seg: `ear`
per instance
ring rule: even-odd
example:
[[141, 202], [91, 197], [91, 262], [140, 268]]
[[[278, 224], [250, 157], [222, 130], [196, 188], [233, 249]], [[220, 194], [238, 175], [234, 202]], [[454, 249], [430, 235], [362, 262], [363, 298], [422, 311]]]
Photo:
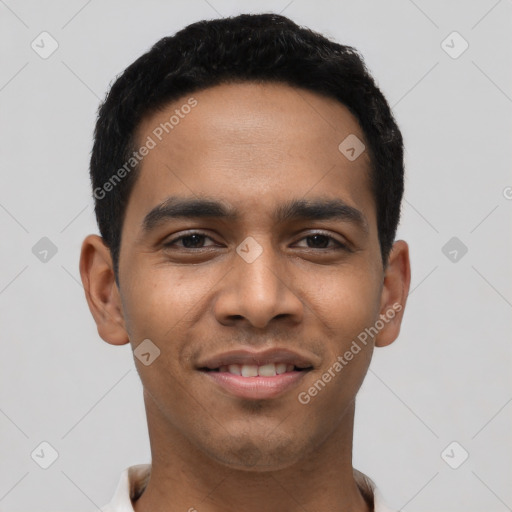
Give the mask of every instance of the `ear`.
[[383, 286], [381, 295], [380, 318], [384, 324], [375, 337], [375, 346], [380, 347], [386, 346], [390, 344], [398, 337], [403, 316], [410, 285], [410, 279], [411, 275], [408, 244], [403, 239], [395, 242], [391, 250], [387, 266], [385, 270]]
[[80, 262], [80, 274], [89, 308], [97, 325], [98, 333], [103, 340], [114, 345], [122, 345], [130, 342], [126, 329], [122, 309], [122, 305], [119, 290], [115, 280], [111, 253], [101, 237], [96, 235], [88, 235], [82, 243]]

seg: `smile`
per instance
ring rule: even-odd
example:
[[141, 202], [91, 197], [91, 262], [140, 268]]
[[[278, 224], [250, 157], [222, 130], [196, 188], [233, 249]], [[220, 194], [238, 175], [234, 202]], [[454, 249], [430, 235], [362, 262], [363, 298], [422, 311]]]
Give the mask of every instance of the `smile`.
[[292, 352], [281, 350], [275, 350], [262, 353], [250, 353], [246, 351], [237, 351], [221, 354], [206, 361], [197, 369], [218, 389], [229, 396], [248, 400], [267, 400], [279, 397], [297, 386], [309, 371], [313, 369], [311, 361]]
[[295, 370], [299, 371], [301, 370], [292, 364], [282, 363], [270, 363], [262, 365], [244, 364], [233, 364], [220, 366], [218, 369], [208, 370], [206, 371], [216, 371], [222, 373], [227, 373], [240, 376], [247, 378], [260, 376], [261, 377], [274, 377], [274, 376], [292, 372]]

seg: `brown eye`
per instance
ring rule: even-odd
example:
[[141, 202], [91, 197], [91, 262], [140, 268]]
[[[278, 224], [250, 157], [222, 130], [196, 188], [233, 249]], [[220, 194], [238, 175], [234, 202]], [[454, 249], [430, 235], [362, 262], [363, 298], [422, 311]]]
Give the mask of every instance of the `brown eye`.
[[195, 233], [193, 232], [173, 239], [163, 244], [167, 248], [178, 247], [176, 248], [195, 249], [199, 249], [210, 246], [205, 245], [205, 241], [208, 239], [214, 241], [209, 237], [202, 233], [197, 232]]
[[323, 233], [315, 233], [305, 237], [300, 241], [307, 240], [305, 248], [313, 249], [342, 250], [348, 250], [347, 246], [331, 236]]
[[193, 234], [181, 238], [181, 242], [182, 242], [184, 247], [189, 248], [197, 248], [198, 246], [202, 246], [204, 243], [205, 236], [203, 235]]
[[324, 248], [328, 247], [330, 240], [330, 238], [324, 235], [320, 235], [316, 234], [317, 235], [313, 235], [306, 237], [309, 247], [318, 248]]

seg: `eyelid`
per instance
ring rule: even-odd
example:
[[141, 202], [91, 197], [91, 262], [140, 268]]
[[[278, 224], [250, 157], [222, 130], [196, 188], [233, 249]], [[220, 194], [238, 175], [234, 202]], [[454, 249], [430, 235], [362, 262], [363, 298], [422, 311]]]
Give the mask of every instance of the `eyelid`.
[[[295, 242], [296, 243], [315, 235], [325, 236], [334, 242], [338, 246], [333, 248], [315, 248], [305, 247], [305, 249], [323, 251], [339, 249], [342, 250], [350, 250], [349, 244], [347, 242], [343, 242], [339, 240], [330, 233], [318, 229], [304, 235]], [[198, 230], [189, 230], [170, 240], [163, 243], [163, 247], [169, 247], [183, 239], [193, 235], [199, 235], [209, 239], [215, 242], [215, 240], [205, 232]], [[191, 248], [182, 247], [185, 249], [192, 251], [198, 251], [207, 247]]]
[[[203, 236], [215, 242], [215, 240], [205, 232], [204, 232], [197, 230], [189, 230], [191, 231], [182, 232], [180, 235], [165, 242], [165, 241], [161, 244], [165, 247], [171, 246], [177, 242], [178, 242], [184, 238], [186, 238], [190, 236], [197, 235]], [[198, 250], [196, 249], [192, 249], [183, 247], [184, 249], [193, 250]], [[201, 249], [203, 248], [198, 248]]]
[[310, 232], [301, 237], [298, 241], [301, 241], [309, 237], [317, 235], [325, 236], [334, 242], [338, 246], [329, 248], [314, 248], [306, 247], [303, 249], [324, 251], [333, 250], [345, 250], [350, 251], [349, 242], [339, 240], [330, 233], [322, 230], [317, 229], [312, 232]]

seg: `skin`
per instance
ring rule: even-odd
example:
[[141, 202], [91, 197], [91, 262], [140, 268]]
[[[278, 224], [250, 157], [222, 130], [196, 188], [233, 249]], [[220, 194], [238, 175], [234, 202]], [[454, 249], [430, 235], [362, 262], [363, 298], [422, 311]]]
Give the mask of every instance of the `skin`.
[[[118, 287], [115, 281], [110, 253], [100, 237], [89, 234], [82, 246], [80, 269], [87, 300], [101, 337], [110, 344], [136, 347], [147, 338], [160, 348], [160, 356], [147, 366], [134, 358], [143, 386], [152, 455], [152, 473], [147, 488], [134, 507], [137, 512], [190, 510], [193, 506], [199, 511], [368, 511], [354, 476], [351, 459], [355, 397], [367, 371], [374, 346], [387, 346], [398, 337], [410, 283], [408, 243], [396, 240], [385, 270], [380, 255], [375, 204], [368, 178], [370, 161], [367, 151], [351, 163], [337, 148], [350, 133], [364, 141], [363, 131], [348, 109], [335, 100], [285, 85], [243, 83], [216, 86], [193, 94], [199, 104], [144, 158], [139, 176], [131, 194], [123, 224]], [[297, 387], [269, 400], [242, 400], [222, 390], [195, 368], [199, 361], [218, 353], [238, 348], [261, 349], [283, 347], [305, 354], [314, 365]], [[146, 234], [141, 227], [146, 214], [171, 195], [183, 198], [209, 197], [239, 210], [238, 221], [214, 218], [168, 219]], [[274, 206], [295, 199], [315, 200], [339, 198], [365, 215], [367, 230], [347, 220], [293, 220], [277, 223], [273, 216]], [[402, 308], [306, 406], [297, 400], [298, 392], [308, 390], [364, 330], [396, 304]], [[138, 133], [141, 142], [188, 100], [188, 95], [141, 122]], [[250, 235], [263, 248], [260, 257], [248, 264], [235, 250]], [[176, 241], [170, 248], [162, 245], [188, 233], [195, 229], [207, 237]], [[337, 249], [336, 239], [350, 249]], [[319, 233], [333, 238], [310, 237]]]

